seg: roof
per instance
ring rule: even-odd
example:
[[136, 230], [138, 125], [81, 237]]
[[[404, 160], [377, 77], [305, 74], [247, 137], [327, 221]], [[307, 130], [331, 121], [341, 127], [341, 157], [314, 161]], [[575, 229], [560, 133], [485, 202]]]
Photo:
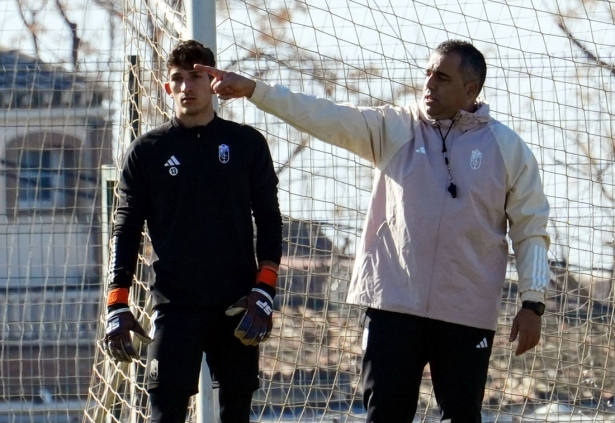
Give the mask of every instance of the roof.
[[61, 66], [48, 64], [38, 58], [27, 55], [15, 50], [0, 50], [0, 107], [9, 108], [68, 107], [99, 107], [106, 96], [106, 89], [100, 84], [87, 78], [83, 75], [69, 71]]

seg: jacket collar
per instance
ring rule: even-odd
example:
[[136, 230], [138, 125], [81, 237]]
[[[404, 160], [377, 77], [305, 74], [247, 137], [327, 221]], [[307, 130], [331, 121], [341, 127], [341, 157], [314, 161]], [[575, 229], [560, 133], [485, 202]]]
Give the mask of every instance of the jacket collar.
[[423, 101], [420, 101], [414, 105], [415, 113], [417, 113], [419, 119], [431, 126], [439, 126], [443, 129], [448, 128], [454, 121], [456, 128], [460, 129], [464, 132], [477, 126], [477, 125], [486, 123], [491, 120], [489, 104], [484, 100], [479, 99], [477, 102], [477, 110], [474, 112], [469, 112], [462, 110], [460, 110], [454, 119], [437, 120], [427, 117], [424, 107]]
[[214, 116], [212, 120], [205, 126], [197, 126], [188, 128], [174, 115], [171, 120], [171, 124], [174, 128], [179, 129], [183, 131], [190, 131], [188, 132], [194, 131], [198, 132], [206, 128], [214, 128], [218, 123], [220, 118], [218, 116], [214, 111]]

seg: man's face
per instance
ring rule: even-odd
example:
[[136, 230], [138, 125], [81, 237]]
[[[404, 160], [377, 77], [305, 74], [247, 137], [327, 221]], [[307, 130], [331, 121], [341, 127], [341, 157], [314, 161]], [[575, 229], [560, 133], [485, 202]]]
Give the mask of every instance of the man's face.
[[175, 112], [177, 117], [181, 120], [183, 118], [198, 117], [206, 114], [213, 110], [212, 95], [210, 80], [207, 74], [203, 72], [199, 72], [192, 69], [186, 69], [179, 67], [173, 67], [169, 69], [169, 82], [165, 83], [165, 89], [168, 94], [172, 96], [175, 102]]
[[429, 118], [441, 120], [453, 118], [459, 110], [464, 110], [473, 111], [473, 107], [477, 93], [476, 90], [478, 85], [476, 81], [464, 83], [464, 79], [460, 69], [461, 57], [456, 53], [443, 54], [435, 53], [430, 58], [427, 67], [423, 90], [423, 98], [426, 112]]

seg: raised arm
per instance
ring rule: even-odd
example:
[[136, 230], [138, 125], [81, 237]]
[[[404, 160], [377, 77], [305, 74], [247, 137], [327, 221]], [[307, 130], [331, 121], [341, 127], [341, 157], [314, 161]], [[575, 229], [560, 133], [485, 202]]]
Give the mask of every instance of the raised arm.
[[398, 149], [414, 135], [415, 118], [409, 108], [394, 107], [389, 105], [378, 107], [361, 107], [348, 103], [336, 103], [330, 100], [303, 93], [296, 93], [280, 85], [270, 85], [252, 80], [237, 74], [201, 65], [195, 65], [195, 69], [208, 73], [212, 78], [211, 85], [213, 90], [222, 99], [245, 97], [260, 109], [281, 119], [298, 130], [309, 134], [323, 141], [350, 151], [380, 167], [385, 165]]

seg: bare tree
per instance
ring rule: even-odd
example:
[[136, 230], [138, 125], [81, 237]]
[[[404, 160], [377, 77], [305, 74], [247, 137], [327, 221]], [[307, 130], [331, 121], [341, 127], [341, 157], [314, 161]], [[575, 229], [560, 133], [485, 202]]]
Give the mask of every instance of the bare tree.
[[40, 27], [36, 20], [37, 14], [39, 9], [37, 8], [30, 7], [27, 0], [16, 0], [20, 17], [31, 38], [36, 57], [39, 55], [39, 43], [38, 39], [40, 32]]
[[[587, 130], [581, 129], [574, 131], [567, 131], [567, 138], [580, 151], [578, 163], [573, 164], [560, 161], [560, 165], [565, 167], [570, 174], [581, 180], [589, 181], [599, 189], [603, 199], [609, 207], [615, 206], [615, 190], [614, 186], [615, 164], [615, 136], [612, 123], [614, 118], [608, 103], [608, 98], [588, 95], [583, 85], [599, 91], [609, 92], [609, 84], [615, 83], [615, 65], [612, 52], [607, 62], [598, 51], [598, 44], [584, 40], [577, 36], [569, 23], [576, 18], [598, 13], [615, 29], [615, 10], [607, 3], [596, 2], [584, 0], [578, 0], [557, 15], [557, 25], [570, 42], [572, 51], [580, 53], [587, 63], [586, 68], [578, 67], [575, 77], [584, 78], [587, 82], [581, 85], [578, 94], [581, 103], [597, 111], [602, 115], [607, 115], [606, 124], [600, 126], [599, 133], [590, 135]], [[609, 290], [602, 290], [600, 301], [613, 296], [613, 283], [615, 268], [610, 268], [611, 286]], [[605, 247], [613, 247], [613, 241], [605, 243]], [[615, 263], [615, 256], [611, 262]]]
[[[301, 2], [285, 3], [282, 7], [274, 8], [265, 0], [253, 1], [248, 3], [241, 1], [217, 1], [220, 20], [232, 19], [229, 7], [234, 2], [247, 8], [256, 38], [251, 43], [247, 40], [242, 40], [243, 44], [238, 56], [225, 65], [226, 70], [238, 71], [253, 77], [261, 79], [275, 78], [280, 72], [300, 76], [305, 80], [310, 80], [322, 88], [325, 95], [333, 96], [336, 91], [342, 91], [348, 99], [352, 98], [355, 102], [375, 106], [386, 104], [393, 104], [416, 93], [419, 88], [412, 85], [399, 84], [392, 94], [375, 99], [372, 92], [365, 93], [371, 79], [382, 77], [382, 69], [373, 62], [368, 62], [352, 67], [337, 57], [320, 54], [299, 44], [295, 38], [291, 22], [307, 22], [310, 18], [305, 4]], [[300, 134], [293, 138], [302, 140], [294, 146], [286, 161], [278, 170], [278, 174], [287, 170], [306, 147], [309, 138]], [[371, 175], [364, 175], [370, 180]]]
[[80, 44], [81, 40], [77, 33], [77, 29], [78, 25], [74, 22], [69, 19], [66, 13], [66, 5], [62, 4], [60, 0], [55, 0], [55, 4], [59, 13], [62, 17], [64, 22], [69, 28], [71, 33], [72, 45], [71, 49], [72, 57], [72, 63], [74, 71], [79, 69], [79, 63], [78, 61]]

